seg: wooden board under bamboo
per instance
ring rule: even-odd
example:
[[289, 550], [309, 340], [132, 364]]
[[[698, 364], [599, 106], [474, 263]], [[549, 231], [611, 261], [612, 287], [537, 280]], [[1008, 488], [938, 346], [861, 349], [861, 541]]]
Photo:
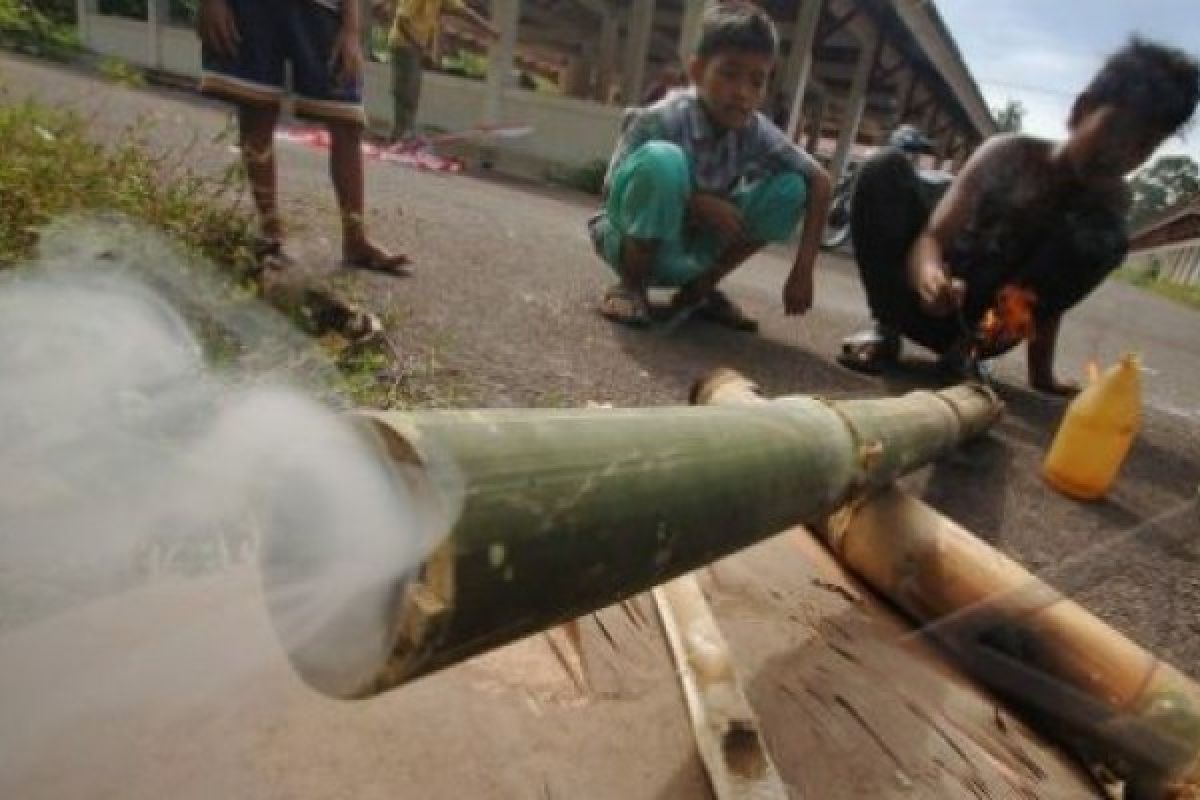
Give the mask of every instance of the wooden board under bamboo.
[[[1060, 734], [1122, 773], [1137, 797], [1200, 798], [1200, 687], [1171, 665], [1154, 656], [940, 513], [892, 486], [862, 500], [832, 518], [820, 531], [832, 553], [876, 591], [920, 622], [931, 624], [924, 634], [935, 636], [968, 672]], [[752, 383], [734, 371], [718, 370], [692, 388], [693, 402], [760, 405], [769, 403]]]

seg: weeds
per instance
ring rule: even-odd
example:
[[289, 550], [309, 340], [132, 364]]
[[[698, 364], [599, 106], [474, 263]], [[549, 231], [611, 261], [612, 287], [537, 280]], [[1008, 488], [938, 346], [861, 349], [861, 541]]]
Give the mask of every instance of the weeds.
[[115, 211], [146, 222], [216, 262], [244, 272], [253, 265], [253, 220], [244, 207], [244, 182], [236, 165], [215, 181], [199, 175], [180, 163], [179, 157], [153, 155], [141, 142], [142, 134], [121, 137], [110, 147], [91, 140], [87, 119], [72, 111], [44, 106], [32, 100], [13, 103], [8, 93], [0, 86], [0, 141], [5, 141], [6, 157], [0, 161], [0, 269], [30, 257], [37, 239], [37, 229], [60, 215], [87, 210]]
[[70, 60], [78, 54], [81, 48], [76, 29], [58, 15], [46, 14], [26, 0], [0, 0], [0, 48], [12, 50], [30, 55], [62, 61]]
[[1155, 272], [1124, 267], [1113, 272], [1113, 277], [1121, 281], [1161, 296], [1192, 308], [1200, 310], [1200, 286], [1191, 286], [1174, 283], [1160, 279]]
[[100, 74], [108, 81], [129, 88], [143, 88], [146, 84], [146, 80], [142, 71], [138, 68], [121, 59], [113, 57], [106, 57], [100, 62], [99, 67]]

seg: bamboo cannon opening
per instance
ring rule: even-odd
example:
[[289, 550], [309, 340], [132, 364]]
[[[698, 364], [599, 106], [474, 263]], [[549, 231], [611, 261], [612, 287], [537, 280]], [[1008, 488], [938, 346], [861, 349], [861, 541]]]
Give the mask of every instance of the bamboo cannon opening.
[[[313, 688], [340, 699], [367, 696], [629, 597], [801, 523], [815, 524], [866, 489], [887, 485], [987, 428], [1000, 414], [999, 400], [985, 389], [961, 387], [894, 398], [837, 402], [794, 396], [752, 407], [712, 406], [638, 409], [502, 410], [454, 412], [366, 412], [352, 415], [396, 474], [396, 488], [415, 508], [413, 529], [394, 532], [410, 540], [419, 563], [396, 566], [391, 580], [354, 594], [338, 608], [321, 608], [322, 598], [305, 595], [305, 584], [318, 584], [344, 555], [324, 541], [320, 521], [295, 513], [268, 517], [262, 570], [269, 611], [295, 669]], [[298, 613], [323, 620], [299, 639], [288, 635]]]

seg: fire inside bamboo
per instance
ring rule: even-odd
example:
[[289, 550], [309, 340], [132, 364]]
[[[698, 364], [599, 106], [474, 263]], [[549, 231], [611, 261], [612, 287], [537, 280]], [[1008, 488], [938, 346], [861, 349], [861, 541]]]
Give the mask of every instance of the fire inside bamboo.
[[[314, 688], [340, 698], [370, 695], [631, 596], [793, 526], [821, 520], [866, 488], [886, 485], [988, 427], [1001, 411], [996, 395], [980, 388], [963, 387], [886, 399], [831, 402], [797, 396], [757, 407], [481, 411], [360, 414], [356, 420], [373, 436], [385, 461], [396, 468], [396, 491], [407, 493], [421, 511], [419, 530], [395, 532], [429, 543], [422, 564], [362, 603], [324, 609], [304, 588], [327, 582], [326, 573], [355, 574], [342, 553], [331, 553], [320, 521], [297, 513], [268, 516], [262, 569], [268, 606], [276, 623], [300, 607], [308, 628], [300, 639], [280, 635], [297, 672]], [[351, 640], [372, 646], [347, 647]]]

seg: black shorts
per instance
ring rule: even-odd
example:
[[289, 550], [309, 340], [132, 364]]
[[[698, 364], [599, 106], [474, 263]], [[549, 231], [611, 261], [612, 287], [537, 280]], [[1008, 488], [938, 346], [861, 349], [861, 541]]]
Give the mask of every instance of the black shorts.
[[334, 45], [341, 28], [341, 19], [338, 12], [312, 0], [228, 0], [236, 22], [241, 45], [233, 59], [220, 56], [203, 47], [201, 90], [241, 104], [267, 108], [279, 106], [286, 93], [286, 67], [290, 65], [294, 110], [297, 115], [327, 121], [365, 123], [361, 81], [345, 82], [338, 80], [331, 62]]

